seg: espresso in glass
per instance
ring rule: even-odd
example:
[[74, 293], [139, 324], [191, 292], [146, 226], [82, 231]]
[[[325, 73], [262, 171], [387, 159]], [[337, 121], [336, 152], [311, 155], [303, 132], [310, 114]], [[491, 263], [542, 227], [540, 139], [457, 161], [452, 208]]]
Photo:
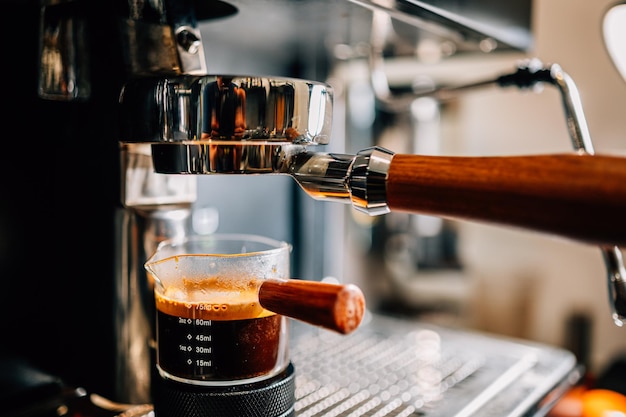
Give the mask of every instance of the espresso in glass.
[[289, 362], [287, 347], [287, 322], [285, 318], [263, 308], [258, 302], [258, 288], [265, 278], [288, 278], [290, 245], [255, 236], [219, 235], [217, 236], [187, 238], [183, 243], [164, 242], [146, 264], [146, 268], [155, 280], [157, 344], [157, 367], [163, 377], [196, 385], [229, 385], [253, 382], [274, 376], [285, 369]]

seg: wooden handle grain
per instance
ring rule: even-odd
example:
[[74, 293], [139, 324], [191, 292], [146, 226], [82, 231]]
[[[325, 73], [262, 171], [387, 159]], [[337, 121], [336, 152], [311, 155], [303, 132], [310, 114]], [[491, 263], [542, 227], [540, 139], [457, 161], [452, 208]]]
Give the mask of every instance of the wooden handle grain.
[[392, 159], [387, 178], [387, 202], [391, 210], [434, 215], [444, 217], [488, 222], [540, 231], [594, 244], [622, 246], [626, 244], [626, 158], [602, 155], [568, 154], [488, 157], [454, 157], [407, 155], [397, 154]]
[[351, 284], [343, 285], [311, 281], [305, 281], [292, 279], [284, 281], [268, 280], [262, 283], [259, 290], [259, 301], [262, 306], [270, 311], [345, 334], [350, 333], [358, 327], [362, 319], [365, 309], [365, 301], [362, 291], [356, 286]]

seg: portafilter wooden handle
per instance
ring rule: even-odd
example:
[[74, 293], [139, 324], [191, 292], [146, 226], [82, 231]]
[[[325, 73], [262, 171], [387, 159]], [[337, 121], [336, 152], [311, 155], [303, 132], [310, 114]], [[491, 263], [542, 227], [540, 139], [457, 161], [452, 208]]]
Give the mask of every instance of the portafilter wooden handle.
[[344, 285], [292, 279], [283, 281], [275, 280], [266, 280], [261, 284], [258, 295], [261, 306], [273, 312], [332, 330], [344, 334], [350, 333], [358, 327], [361, 322], [365, 309], [365, 300], [362, 292], [356, 285], [350, 284]]
[[391, 211], [401, 211], [500, 224], [535, 230], [603, 246], [626, 246], [626, 158], [614, 156], [571, 153], [567, 154], [483, 157], [456, 157], [395, 154], [391, 160], [386, 182], [387, 203]]

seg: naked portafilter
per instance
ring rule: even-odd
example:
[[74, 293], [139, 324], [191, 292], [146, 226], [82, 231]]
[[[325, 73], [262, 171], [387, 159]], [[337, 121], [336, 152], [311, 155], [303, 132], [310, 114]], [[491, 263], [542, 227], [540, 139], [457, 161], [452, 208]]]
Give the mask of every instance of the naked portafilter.
[[[602, 247], [610, 270], [610, 291], [616, 324], [621, 324], [626, 315], [626, 289], [619, 246], [626, 244], [626, 157], [594, 154], [592, 149], [581, 144], [575, 152], [543, 155], [485, 157], [433, 156], [397, 154], [379, 147], [365, 149], [354, 155], [319, 152], [318, 148], [330, 141], [333, 89], [324, 83], [296, 79], [222, 75], [205, 75], [142, 79], [126, 84], [121, 95], [122, 125], [122, 143], [150, 143], [153, 164], [157, 172], [167, 174], [283, 174], [292, 176], [306, 193], [316, 199], [350, 203], [356, 209], [374, 215], [400, 211], [491, 223], [543, 232]], [[510, 76], [499, 79], [504, 85], [552, 82], [566, 91], [567, 122], [575, 130], [580, 114], [578, 98], [570, 78], [557, 65], [537, 71], [530, 71], [525, 67]]]

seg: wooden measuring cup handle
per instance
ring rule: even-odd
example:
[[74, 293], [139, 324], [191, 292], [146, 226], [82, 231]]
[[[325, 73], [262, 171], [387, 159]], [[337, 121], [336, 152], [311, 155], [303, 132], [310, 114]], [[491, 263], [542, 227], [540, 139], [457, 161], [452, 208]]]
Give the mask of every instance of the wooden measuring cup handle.
[[358, 327], [362, 319], [365, 309], [365, 300], [362, 292], [357, 286], [350, 284], [344, 285], [292, 279], [283, 281], [275, 280], [266, 280], [261, 284], [258, 295], [260, 304], [267, 310], [345, 334], [350, 333]]
[[390, 210], [427, 214], [443, 217], [489, 222], [545, 232], [594, 244], [624, 246], [626, 242], [626, 158], [613, 156], [580, 154], [568, 154], [484, 157], [455, 157], [408, 155], [396, 154], [391, 161], [386, 182], [387, 202]]

